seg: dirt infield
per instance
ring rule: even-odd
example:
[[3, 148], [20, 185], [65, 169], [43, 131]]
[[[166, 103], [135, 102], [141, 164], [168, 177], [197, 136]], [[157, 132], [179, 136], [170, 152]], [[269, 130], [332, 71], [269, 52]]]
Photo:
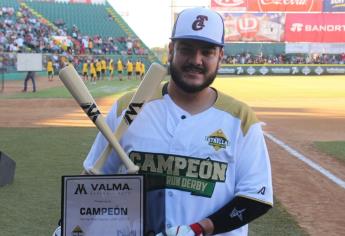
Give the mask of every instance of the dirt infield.
[[[279, 200], [295, 218], [299, 224], [303, 228], [311, 235], [343, 235], [345, 231], [345, 189], [339, 186], [291, 155], [276, 144], [267, 139], [272, 164], [273, 182], [275, 195]], [[271, 107], [263, 103], [260, 105], [253, 103], [258, 116], [265, 124], [264, 131], [280, 139], [286, 144], [329, 171], [341, 179], [345, 181], [345, 165], [332, 157], [319, 152], [313, 145], [313, 141], [345, 140], [345, 99], [337, 102], [318, 104], [296, 102], [296, 106], [292, 105], [288, 107]], [[38, 127], [61, 126], [92, 126], [92, 124], [78, 106], [74, 100], [68, 99], [9, 99], [0, 101], [0, 127]], [[4, 94], [20, 92], [23, 81], [6, 83]], [[38, 90], [52, 86], [61, 86], [61, 82], [57, 80], [50, 82], [43, 78], [38, 78]], [[97, 99], [101, 111], [107, 112], [113, 102], [113, 98]]]

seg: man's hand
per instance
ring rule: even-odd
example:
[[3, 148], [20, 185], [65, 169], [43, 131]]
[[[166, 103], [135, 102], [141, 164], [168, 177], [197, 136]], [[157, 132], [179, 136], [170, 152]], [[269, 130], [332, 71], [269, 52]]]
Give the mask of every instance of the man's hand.
[[195, 224], [188, 225], [184, 225], [172, 227], [166, 230], [166, 232], [157, 234], [156, 236], [200, 236], [204, 235], [202, 226], [198, 223], [193, 223]]

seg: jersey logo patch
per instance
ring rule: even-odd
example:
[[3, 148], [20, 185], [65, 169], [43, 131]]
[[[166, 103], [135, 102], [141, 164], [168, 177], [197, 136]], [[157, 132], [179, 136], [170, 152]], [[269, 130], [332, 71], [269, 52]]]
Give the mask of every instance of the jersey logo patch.
[[218, 130], [214, 132], [208, 136], [206, 138], [207, 143], [208, 141], [208, 145], [212, 146], [216, 151], [217, 151], [223, 148], [225, 149], [228, 145], [229, 147], [229, 141], [224, 133], [221, 129], [218, 129]]
[[236, 210], [238, 209], [234, 208], [230, 215], [231, 218], [233, 218], [237, 217], [241, 220], [239, 221], [243, 221], [243, 217], [242, 213], [247, 209]]
[[262, 195], [266, 195], [265, 194], [266, 187], [262, 187], [258, 192], [259, 193]]
[[229, 163], [212, 160], [209, 157], [205, 159], [187, 156], [183, 156], [170, 154], [152, 153], [133, 151], [128, 156], [133, 160], [134, 164], [140, 167], [140, 174], [146, 174], [146, 188], [148, 191], [158, 189], [170, 188], [188, 192], [194, 195], [205, 197], [212, 197], [215, 187], [217, 183], [222, 183], [226, 181], [226, 173]]

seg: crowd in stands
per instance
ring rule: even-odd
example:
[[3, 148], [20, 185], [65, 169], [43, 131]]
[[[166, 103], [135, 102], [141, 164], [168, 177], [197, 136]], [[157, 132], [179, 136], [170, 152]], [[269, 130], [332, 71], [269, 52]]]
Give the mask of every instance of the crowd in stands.
[[136, 38], [122, 37], [107, 37], [103, 38], [97, 34], [93, 36], [82, 34], [75, 24], [69, 30], [65, 25], [64, 20], [57, 20], [54, 25], [48, 24], [47, 20], [41, 17], [37, 17], [27, 8], [22, 4], [17, 12], [11, 7], [4, 7], [0, 8], [0, 51], [13, 53], [20, 52], [53, 53], [61, 54], [66, 53], [77, 55], [84, 54], [91, 54], [96, 55], [107, 54], [130, 55], [148, 55], [147, 49], [142, 46], [140, 40]]
[[228, 55], [224, 57], [223, 62], [225, 64], [345, 64], [345, 53], [339, 54], [319, 54], [315, 53], [311, 54], [289, 54], [267, 55], [254, 55], [250, 53], [244, 53], [233, 56]]
[[[59, 19], [51, 24], [44, 18], [33, 14], [23, 3], [17, 11], [11, 7], [0, 7], [0, 53], [2, 54], [0, 64], [8, 62], [8, 64], [14, 66], [16, 60], [15, 53], [22, 52], [32, 52], [49, 54], [53, 61], [55, 69], [59, 69], [62, 58], [76, 65], [80, 65], [81, 58], [88, 57], [87, 61], [93, 59], [97, 60], [101, 56], [112, 57], [113, 54], [118, 56], [115, 60], [120, 57], [125, 57], [133, 55], [144, 58], [148, 55], [148, 50], [141, 45], [141, 41], [137, 38], [121, 37], [102, 37], [99, 35], [86, 35], [79, 31], [77, 24], [68, 29], [63, 19]], [[336, 55], [330, 54], [303, 54], [255, 55], [251, 53], [243, 53], [236, 55], [226, 55], [222, 62], [226, 64], [345, 64], [345, 53]]]

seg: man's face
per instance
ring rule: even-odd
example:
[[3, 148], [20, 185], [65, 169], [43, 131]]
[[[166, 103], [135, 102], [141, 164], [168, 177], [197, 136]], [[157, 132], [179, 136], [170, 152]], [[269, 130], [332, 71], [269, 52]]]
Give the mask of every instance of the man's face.
[[178, 41], [171, 42], [169, 46], [169, 53], [170, 71], [172, 79], [181, 90], [190, 93], [196, 93], [208, 87], [214, 81], [222, 58], [224, 53], [223, 49], [215, 45], [195, 40], [176, 40]]

